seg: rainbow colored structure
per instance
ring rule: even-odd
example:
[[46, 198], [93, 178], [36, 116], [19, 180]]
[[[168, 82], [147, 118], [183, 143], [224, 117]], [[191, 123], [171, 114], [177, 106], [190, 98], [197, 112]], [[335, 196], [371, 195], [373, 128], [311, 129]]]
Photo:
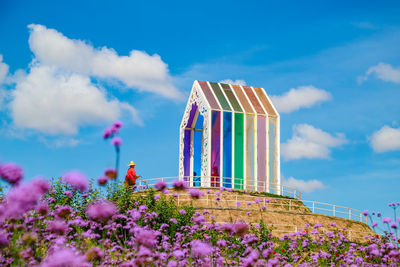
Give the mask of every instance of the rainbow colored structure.
[[180, 128], [179, 176], [190, 183], [190, 186], [209, 187], [222, 187], [275, 193], [280, 195], [280, 151], [279, 147], [280, 137], [280, 118], [278, 113], [263, 88], [199, 81], [195, 81], [187, 104]]

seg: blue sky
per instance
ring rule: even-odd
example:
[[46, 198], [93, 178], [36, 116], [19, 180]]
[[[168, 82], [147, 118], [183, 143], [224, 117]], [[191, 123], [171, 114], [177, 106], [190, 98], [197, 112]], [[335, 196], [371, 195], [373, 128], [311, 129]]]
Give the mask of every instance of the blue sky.
[[146, 177], [177, 176], [178, 170], [179, 126], [193, 80], [219, 81], [229, 79], [265, 88], [281, 111], [282, 173], [288, 183], [306, 191], [303, 198], [353, 207], [357, 209], [385, 210], [388, 201], [399, 201], [400, 170], [400, 4], [396, 1], [290, 1], [280, 2], [258, 1], [205, 1], [199, 2], [177, 1], [10, 1], [0, 1], [0, 159], [5, 162], [13, 161], [25, 167], [25, 180], [40, 175], [48, 178], [56, 177], [71, 169], [79, 169], [92, 178], [100, 177], [104, 169], [114, 165], [113, 147], [101, 138], [103, 129], [117, 118], [125, 123], [121, 133], [123, 140], [121, 159], [122, 167], [132, 160], [138, 163], [137, 172]]

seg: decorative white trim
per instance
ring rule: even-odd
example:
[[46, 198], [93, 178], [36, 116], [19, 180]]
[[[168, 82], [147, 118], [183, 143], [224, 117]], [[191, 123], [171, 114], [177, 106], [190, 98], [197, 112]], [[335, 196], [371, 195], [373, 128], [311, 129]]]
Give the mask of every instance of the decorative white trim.
[[[184, 158], [183, 154], [184, 150], [184, 131], [190, 115], [191, 108], [193, 103], [197, 103], [199, 113], [204, 116], [203, 131], [203, 140], [204, 140], [202, 148], [202, 152], [208, 151], [204, 148], [208, 146], [208, 140], [207, 127], [209, 119], [208, 112], [210, 108], [209, 104], [201, 90], [200, 86], [197, 81], [195, 81], [192, 88], [190, 96], [187, 103], [181, 124], [180, 129], [179, 166], [179, 177], [184, 177], [184, 169], [183, 162]], [[208, 171], [203, 169], [208, 167], [208, 155], [205, 155], [205, 153], [202, 153], [202, 175], [203, 177], [203, 171], [206, 172]], [[193, 146], [191, 146], [191, 156], [193, 152]], [[192, 171], [189, 175], [192, 176]], [[193, 167], [191, 165], [191, 171]], [[195, 123], [195, 120], [192, 122]]]

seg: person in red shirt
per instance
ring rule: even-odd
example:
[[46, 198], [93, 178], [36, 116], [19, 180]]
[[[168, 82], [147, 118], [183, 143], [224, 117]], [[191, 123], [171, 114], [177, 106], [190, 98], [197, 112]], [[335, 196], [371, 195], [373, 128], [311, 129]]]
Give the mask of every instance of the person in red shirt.
[[135, 165], [134, 161], [131, 161], [129, 165], [128, 164], [129, 168], [127, 171], [127, 173], [125, 179], [125, 186], [128, 187], [134, 186], [136, 183], [137, 178], [141, 177], [139, 176], [137, 176], [135, 170], [136, 163]]

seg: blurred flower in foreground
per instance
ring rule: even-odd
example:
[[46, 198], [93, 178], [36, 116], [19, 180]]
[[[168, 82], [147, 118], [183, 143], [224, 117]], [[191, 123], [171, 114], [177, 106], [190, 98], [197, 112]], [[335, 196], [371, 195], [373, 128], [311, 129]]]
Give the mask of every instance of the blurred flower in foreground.
[[111, 218], [113, 215], [117, 214], [118, 210], [115, 204], [109, 201], [105, 200], [99, 200], [89, 205], [86, 212], [88, 216], [92, 219], [104, 222]]
[[68, 184], [73, 188], [78, 190], [82, 192], [88, 190], [89, 184], [87, 179], [85, 175], [79, 171], [71, 171], [64, 174], [63, 177], [64, 182]]
[[41, 178], [36, 178], [28, 183], [27, 183], [16, 186], [12, 188], [5, 198], [5, 202], [2, 203], [2, 210], [0, 219], [16, 219], [21, 218], [24, 213], [35, 208], [43, 194], [44, 194], [50, 189], [50, 185], [48, 181]]
[[80, 267], [93, 266], [86, 261], [84, 256], [76, 252], [69, 248], [63, 248], [53, 252], [53, 253], [47, 256], [47, 257], [42, 264], [41, 267], [67, 267], [65, 266], [74, 267]]
[[12, 162], [8, 163], [0, 163], [0, 177], [5, 180], [12, 185], [17, 185], [22, 180], [23, 176], [23, 169], [14, 163], [10, 163]]
[[208, 243], [198, 240], [193, 240], [192, 242], [191, 240], [192, 254], [193, 256], [198, 258], [205, 257], [211, 254], [213, 250], [213, 247]]

